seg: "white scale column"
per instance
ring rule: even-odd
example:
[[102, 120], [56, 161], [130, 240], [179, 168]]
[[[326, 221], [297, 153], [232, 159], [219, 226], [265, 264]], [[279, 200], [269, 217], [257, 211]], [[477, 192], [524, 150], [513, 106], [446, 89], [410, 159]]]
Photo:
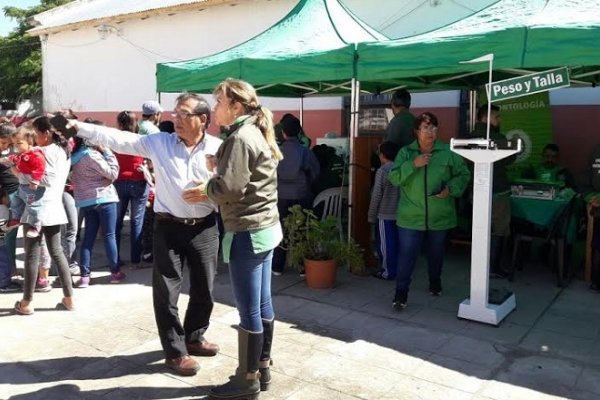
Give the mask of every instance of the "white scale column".
[[451, 149], [461, 156], [474, 162], [473, 207], [472, 230], [471, 264], [470, 296], [459, 305], [458, 317], [494, 325], [498, 325], [516, 306], [515, 295], [511, 293], [501, 304], [489, 304], [489, 278], [491, 218], [493, 174], [493, 163], [520, 152], [521, 146], [520, 139], [516, 149], [501, 150], [495, 148], [493, 144], [484, 139], [451, 139]]

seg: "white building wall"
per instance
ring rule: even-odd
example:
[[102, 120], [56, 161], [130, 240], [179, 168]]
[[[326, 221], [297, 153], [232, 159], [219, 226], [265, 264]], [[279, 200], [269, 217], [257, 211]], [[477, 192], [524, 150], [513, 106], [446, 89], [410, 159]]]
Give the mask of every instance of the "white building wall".
[[[119, 24], [112, 24], [120, 30], [109, 34], [102, 40], [96, 28], [91, 27], [49, 35], [43, 43], [44, 109], [51, 110], [66, 108], [98, 112], [129, 109], [137, 110], [145, 100], [157, 98], [155, 79], [156, 64], [161, 62], [185, 60], [215, 53], [233, 46], [258, 34], [276, 22], [296, 3], [290, 0], [271, 1], [254, 0], [244, 2], [234, 7], [228, 5], [207, 7], [202, 11], [190, 11], [169, 16], [157, 16], [142, 20], [129, 20]], [[168, 106], [169, 98], [162, 100]]]

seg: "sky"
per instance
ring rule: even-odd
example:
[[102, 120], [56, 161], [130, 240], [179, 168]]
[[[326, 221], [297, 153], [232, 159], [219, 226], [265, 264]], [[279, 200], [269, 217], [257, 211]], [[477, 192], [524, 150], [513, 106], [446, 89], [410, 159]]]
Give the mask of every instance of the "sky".
[[13, 6], [26, 9], [31, 7], [40, 3], [40, 0], [0, 0], [0, 36], [6, 36], [10, 32], [16, 27], [16, 21], [11, 18], [6, 18], [4, 15], [3, 8], [7, 6]]

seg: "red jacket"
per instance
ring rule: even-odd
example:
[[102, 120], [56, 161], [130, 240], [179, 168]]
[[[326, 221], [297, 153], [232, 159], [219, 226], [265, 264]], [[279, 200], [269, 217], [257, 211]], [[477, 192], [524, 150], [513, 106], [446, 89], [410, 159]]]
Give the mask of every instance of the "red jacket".
[[38, 148], [33, 148], [23, 153], [12, 154], [10, 157], [18, 171], [23, 174], [31, 176], [32, 183], [39, 184], [44, 175], [46, 166], [46, 161], [43, 152]]

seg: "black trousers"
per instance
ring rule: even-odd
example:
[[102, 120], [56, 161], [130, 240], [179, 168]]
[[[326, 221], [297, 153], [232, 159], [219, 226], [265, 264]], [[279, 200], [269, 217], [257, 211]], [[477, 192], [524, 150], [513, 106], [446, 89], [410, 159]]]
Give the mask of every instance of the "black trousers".
[[[216, 272], [219, 241], [219, 234], [214, 213], [199, 224], [190, 226], [174, 221], [155, 218], [154, 225], [154, 241], [153, 250], [154, 260], [153, 283], [153, 301], [156, 322], [162, 346], [167, 358], [176, 358], [188, 354], [184, 344], [204, 340], [203, 335], [207, 330], [214, 303], [212, 294], [214, 277]], [[181, 289], [184, 268], [188, 268], [190, 280], [189, 300], [183, 324], [181, 323], [177, 304]]]
[[[51, 226], [43, 226], [41, 232], [45, 237], [47, 246], [52, 260], [56, 263], [63, 290], [64, 297], [71, 297], [73, 294], [71, 275], [69, 271], [69, 265], [61, 244], [61, 225], [55, 225]], [[23, 287], [23, 299], [31, 302], [38, 274], [39, 259], [41, 240], [41, 235], [35, 238], [24, 238], [25, 263], [25, 279]], [[30, 226], [25, 223], [24, 228], [25, 230]]]

